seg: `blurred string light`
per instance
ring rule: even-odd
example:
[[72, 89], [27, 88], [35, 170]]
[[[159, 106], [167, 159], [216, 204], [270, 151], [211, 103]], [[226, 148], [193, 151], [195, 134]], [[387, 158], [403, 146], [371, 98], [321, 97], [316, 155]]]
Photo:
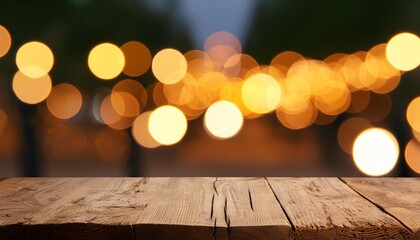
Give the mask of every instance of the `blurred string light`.
[[101, 43], [93, 48], [90, 52], [88, 58], [88, 65], [93, 74], [99, 78], [105, 80], [110, 80], [116, 77], [122, 72], [125, 65], [125, 59], [124, 54], [120, 48], [113, 44], [109, 43]]
[[[360, 118], [350, 118], [342, 123], [337, 134], [337, 140], [344, 151], [353, 155], [355, 163], [362, 172], [369, 175], [382, 175], [392, 170], [399, 153], [394, 137], [387, 130], [372, 128], [371, 123], [384, 119], [391, 111], [392, 101], [389, 93], [398, 86], [403, 72], [415, 69], [419, 64], [419, 37], [410, 33], [397, 34], [387, 43], [381, 43], [366, 51], [359, 51], [351, 54], [337, 53], [327, 57], [323, 61], [306, 58], [297, 52], [287, 51], [276, 54], [268, 66], [260, 65], [252, 56], [242, 53], [242, 45], [232, 33], [222, 31], [210, 35], [205, 42], [203, 50], [192, 50], [183, 54], [175, 49], [168, 48], [160, 51], [152, 57], [150, 51], [143, 43], [136, 41], [127, 42], [120, 47], [110, 43], [100, 43], [92, 49], [88, 57], [88, 66], [96, 77], [106, 80], [114, 79], [122, 73], [130, 77], [139, 77], [150, 69], [157, 80], [145, 88], [140, 82], [130, 79], [121, 80], [110, 89], [100, 88], [91, 99], [91, 114], [96, 121], [113, 128], [103, 136], [112, 136], [111, 132], [132, 127], [132, 135], [139, 145], [149, 148], [178, 143], [186, 133], [188, 120], [193, 120], [204, 114], [204, 127], [210, 136], [221, 139], [233, 137], [239, 132], [245, 119], [252, 119], [274, 111], [280, 124], [290, 129], [304, 129], [314, 124], [323, 125], [330, 124], [339, 114], [346, 112], [359, 114]], [[24, 103], [35, 104], [47, 99], [47, 108], [57, 118], [67, 119], [77, 114], [82, 104], [81, 92], [69, 84], [60, 84], [54, 87], [51, 93], [51, 80], [48, 74], [54, 63], [53, 53], [45, 44], [38, 42], [29, 42], [17, 50], [16, 61], [19, 71], [13, 79], [13, 91]], [[407, 119], [414, 133], [420, 132], [419, 115], [420, 103], [417, 97], [407, 108]], [[0, 26], [0, 58], [10, 49], [10, 35], [5, 28]], [[411, 168], [417, 171], [412, 157], [416, 151], [417, 141], [406, 146], [406, 159]], [[98, 137], [99, 146], [106, 146], [105, 137]], [[156, 107], [153, 111], [143, 112], [149, 106]]]
[[42, 76], [38, 78], [32, 78], [27, 76], [20, 71], [18, 71], [14, 76], [12, 84], [12, 88], [16, 96], [23, 102], [29, 104], [36, 104], [41, 102], [47, 98], [51, 91], [52, 85], [51, 77], [47, 74]]
[[409, 141], [405, 149], [405, 159], [408, 166], [415, 172], [419, 174], [420, 174], [420, 143], [415, 139], [413, 139]]
[[151, 114], [149, 118], [148, 124], [148, 128], [152, 137], [159, 143], [163, 145], [172, 145], [178, 142], [182, 139], [186, 132], [187, 128], [187, 120], [185, 116], [182, 111], [175, 107], [167, 105], [158, 108], [154, 110]]
[[231, 138], [239, 132], [242, 127], [243, 123], [243, 117], [241, 112], [237, 106], [229, 101], [222, 100], [212, 104], [207, 110], [204, 117], [204, 124], [205, 128], [210, 134], [216, 138], [220, 139], [224, 139]]
[[232, 34], [228, 32], [223, 31], [219, 31], [212, 34], [206, 39], [204, 46], [204, 50], [208, 55], [211, 59], [221, 66], [224, 66], [227, 61], [233, 56], [242, 52], [242, 47], [240, 41]]
[[46, 101], [47, 106], [52, 115], [58, 118], [63, 119], [68, 119], [76, 115], [80, 110], [82, 106], [83, 101], [82, 100], [82, 96], [79, 90], [74, 86], [70, 84], [66, 83], [62, 83], [57, 85], [53, 87], [51, 92]]
[[420, 132], [420, 97], [417, 97], [410, 102], [407, 108], [406, 117], [410, 126], [415, 130], [415, 131]]
[[161, 144], [154, 139], [151, 134], [148, 127], [149, 118], [151, 113], [151, 111], [147, 111], [139, 115], [135, 120], [133, 124], [132, 131], [132, 133], [133, 137], [138, 144], [146, 148], [155, 148], [161, 145]]
[[358, 135], [353, 146], [353, 159], [355, 164], [361, 172], [367, 175], [374, 176], [380, 176], [389, 173], [396, 165], [399, 155], [399, 146], [397, 141], [393, 135], [385, 129], [377, 128], [369, 128]]
[[247, 79], [245, 81], [242, 87], [242, 99], [245, 105], [252, 111], [256, 113], [262, 114], [270, 112], [276, 109], [280, 103], [281, 95], [281, 89], [279, 84], [272, 76], [262, 73], [253, 75]]
[[124, 55], [125, 59], [125, 64], [123, 69], [123, 73], [131, 77], [137, 77], [145, 73], [150, 68], [151, 62], [151, 54], [149, 50], [143, 43], [136, 41], [130, 41], [121, 46], [120, 48]]
[[420, 41], [419, 37], [414, 34], [405, 32], [396, 35], [390, 39], [386, 48], [386, 56], [389, 62], [396, 68], [403, 71], [409, 71], [415, 69], [420, 63]]
[[412, 129], [413, 134], [414, 138], [407, 143], [405, 150], [405, 159], [409, 167], [415, 172], [420, 174], [420, 142], [419, 144], [420, 138], [420, 97], [417, 97], [410, 102], [407, 108], [406, 117], [409, 124]]
[[8, 52], [11, 46], [12, 42], [11, 36], [9, 32], [4, 26], [0, 25], [0, 58], [6, 55]]
[[29, 42], [20, 47], [17, 52], [16, 57], [16, 63], [21, 73], [22, 73], [28, 77], [33, 78], [40, 78], [49, 73], [53, 66], [54, 62], [54, 57], [52, 52], [48, 46], [41, 42], [33, 41], [34, 42]]
[[165, 84], [173, 84], [180, 81], [185, 75], [187, 71], [187, 62], [183, 54], [178, 51], [174, 49], [163, 49], [156, 54], [153, 59], [152, 64], [152, 69], [153, 73], [157, 79], [161, 82]]

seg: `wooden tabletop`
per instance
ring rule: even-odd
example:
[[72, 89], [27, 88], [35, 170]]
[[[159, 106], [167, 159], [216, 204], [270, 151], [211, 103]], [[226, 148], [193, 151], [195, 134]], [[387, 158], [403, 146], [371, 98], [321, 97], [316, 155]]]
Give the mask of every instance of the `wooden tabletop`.
[[420, 178], [211, 178], [11, 178], [0, 180], [0, 239], [23, 239], [27, 240], [72, 239], [82, 240], [133, 239], [204, 239], [335, 239], [420, 239]]

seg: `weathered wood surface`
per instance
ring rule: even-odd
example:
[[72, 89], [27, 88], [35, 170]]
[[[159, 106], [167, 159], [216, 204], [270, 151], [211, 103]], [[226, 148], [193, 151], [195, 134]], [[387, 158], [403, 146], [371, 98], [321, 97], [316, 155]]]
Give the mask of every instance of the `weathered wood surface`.
[[31, 178], [29, 179], [8, 179], [0, 182], [0, 239], [22, 239], [22, 223], [24, 219], [65, 196], [67, 193], [80, 186], [85, 180], [75, 178], [71, 179], [67, 178], [56, 178], [52, 179], [46, 178]]
[[344, 178], [343, 180], [353, 189], [385, 211], [396, 218], [412, 232], [416, 239], [420, 239], [420, 178], [396, 178], [398, 179], [390, 178]]
[[268, 181], [290, 219], [295, 229], [295, 237], [299, 239], [406, 239], [411, 237], [411, 233], [402, 225], [396, 220], [382, 211], [365, 199], [361, 197], [340, 180], [336, 178], [269, 178]]
[[369, 179], [353, 178], [339, 179], [335, 178], [142, 178], [13, 178], [0, 181], [0, 239], [48, 240], [53, 239], [102, 239], [232, 239], [420, 239], [418, 234], [420, 206], [420, 179], [382, 178]]

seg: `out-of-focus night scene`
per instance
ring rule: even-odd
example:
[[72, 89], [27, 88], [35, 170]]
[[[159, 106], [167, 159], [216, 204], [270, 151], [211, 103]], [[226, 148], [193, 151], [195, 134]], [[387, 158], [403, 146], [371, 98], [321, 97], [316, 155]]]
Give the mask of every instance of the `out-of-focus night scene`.
[[272, 0], [123, 0], [119, 1], [77, 0], [45, 1], [16, 0], [0, 2], [0, 177], [19, 176], [420, 176], [420, 0], [385, 1], [373, 0], [336, 1]]

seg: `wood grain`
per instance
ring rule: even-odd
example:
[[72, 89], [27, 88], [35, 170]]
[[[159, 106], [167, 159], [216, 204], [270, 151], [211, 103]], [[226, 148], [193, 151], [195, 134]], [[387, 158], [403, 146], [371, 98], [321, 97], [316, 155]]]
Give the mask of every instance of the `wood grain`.
[[[214, 184], [217, 191], [215, 197], [216, 201], [223, 203], [224, 212], [224, 216], [217, 216], [217, 218], [224, 217], [228, 228], [228, 239], [268, 239], [290, 239], [293, 235], [291, 226], [279, 203], [277, 201], [275, 196], [264, 178], [227, 178], [223, 179], [218, 179]], [[219, 206], [222, 204], [216, 204]]]
[[386, 239], [419, 239], [420, 199], [420, 178], [343, 178], [259, 178], [10, 178], [0, 181], [0, 239], [45, 240], [59, 239], [68, 240], [91, 240], [126, 239], [130, 240], [169, 239], [242, 239]]
[[132, 224], [147, 205], [147, 201], [149, 194], [147, 191], [147, 180], [142, 178], [94, 178], [88, 180], [85, 184], [29, 217], [24, 222], [24, 232], [27, 239], [41, 240], [56, 239], [70, 240], [77, 239], [134, 239]]
[[414, 239], [420, 239], [420, 178], [343, 178], [344, 181], [352, 188], [388, 213], [392, 215], [413, 232], [414, 236]]
[[212, 212], [214, 188], [213, 187], [214, 178], [172, 178], [170, 179], [155, 179], [157, 184], [160, 180], [162, 184], [156, 187], [158, 193], [152, 196], [147, 207], [142, 213], [135, 224], [135, 235], [137, 239], [204, 239], [209, 239], [213, 240], [216, 233], [216, 227], [226, 227], [226, 224], [222, 221], [215, 222], [213, 215], [216, 211]]
[[27, 217], [35, 213], [44, 207], [52, 203], [81, 185], [85, 181], [84, 179], [68, 178], [57, 178], [53, 179], [41, 178], [11, 178], [0, 182], [0, 239], [23, 239], [22, 221]]
[[268, 181], [273, 190], [284, 209], [295, 229], [295, 239], [411, 239], [412, 235], [403, 225], [368, 201], [360, 196], [337, 178], [269, 178]]

